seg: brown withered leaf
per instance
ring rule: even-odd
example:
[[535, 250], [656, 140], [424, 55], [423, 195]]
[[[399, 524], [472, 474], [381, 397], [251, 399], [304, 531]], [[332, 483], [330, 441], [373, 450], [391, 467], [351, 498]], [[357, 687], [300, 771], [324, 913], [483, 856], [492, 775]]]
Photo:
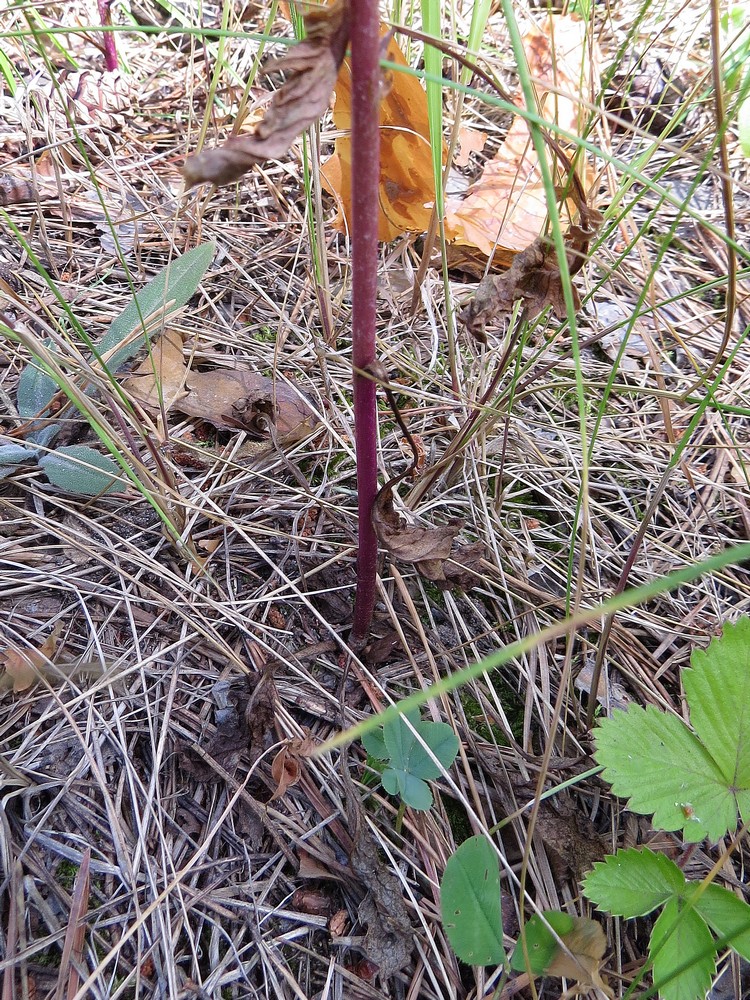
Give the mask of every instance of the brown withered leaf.
[[206, 420], [218, 427], [229, 429], [244, 429], [259, 438], [268, 438], [274, 435], [281, 443], [290, 443], [305, 437], [318, 426], [318, 419], [304, 395], [289, 384], [259, 375], [247, 369], [218, 369], [208, 372], [190, 372], [187, 378], [188, 394], [175, 402], [175, 408], [186, 414]]
[[[233, 682], [227, 693], [227, 708], [217, 711], [217, 723], [215, 732], [205, 748], [205, 755], [218, 763], [224, 771], [233, 774], [243, 754], [247, 752], [253, 763], [274, 742], [276, 693], [272, 669], [267, 667], [262, 673], [249, 674]], [[217, 774], [204, 759], [204, 755], [191, 753], [189, 746], [184, 746], [181, 753], [181, 764], [188, 773], [202, 781], [219, 780]]]
[[12, 686], [13, 693], [18, 693], [28, 689], [38, 682], [40, 675], [44, 675], [49, 670], [49, 662], [56, 650], [59, 628], [45, 639], [44, 643], [37, 649], [22, 649], [15, 647], [9, 647], [0, 654], [0, 666], [4, 667], [4, 674], [3, 679], [7, 685]]
[[[540, 237], [515, 257], [509, 270], [499, 275], [487, 275], [480, 283], [473, 298], [459, 316], [473, 336], [483, 339], [486, 324], [493, 322], [510, 313], [516, 300], [524, 299], [527, 318], [534, 319], [549, 305], [560, 319], [566, 315], [566, 311], [560, 270], [554, 246], [549, 239]], [[573, 286], [573, 298], [576, 311], [580, 306], [580, 297]]]
[[[476, 273], [476, 260], [472, 251], [477, 250], [485, 263], [490, 257], [494, 268], [509, 267], [514, 255], [530, 245], [544, 230], [548, 215], [548, 206], [540, 161], [531, 139], [527, 121], [520, 115], [515, 117], [495, 157], [486, 164], [481, 176], [463, 197], [447, 198], [445, 232], [451, 243], [451, 267]], [[536, 110], [546, 120], [565, 133], [582, 134], [587, 118], [587, 101], [594, 101], [598, 78], [599, 49], [590, 39], [585, 22], [573, 16], [551, 14], [533, 25], [523, 40], [534, 89]], [[558, 135], [556, 151], [546, 151], [548, 166], [559, 189], [560, 209], [564, 220], [572, 220], [577, 206], [566, 178], [568, 166], [558, 153], [574, 156], [575, 148]], [[577, 169], [583, 189], [589, 186], [585, 159], [579, 157]]]
[[485, 556], [484, 546], [480, 543], [461, 545], [455, 541], [463, 525], [462, 519], [452, 519], [441, 526], [425, 526], [409, 524], [395, 511], [391, 481], [381, 488], [374, 503], [371, 516], [377, 538], [395, 559], [413, 563], [421, 575], [444, 589], [456, 586], [466, 589], [476, 582], [475, 575], [478, 570], [479, 560]]
[[606, 949], [606, 938], [600, 924], [588, 917], [575, 917], [573, 929], [559, 936], [566, 949], [558, 948], [552, 960], [545, 970], [545, 974], [575, 980], [581, 989], [575, 992], [581, 993], [592, 986], [600, 991], [611, 1000], [615, 995], [601, 978], [601, 965]]
[[10, 646], [0, 652], [0, 692], [10, 689], [15, 693], [26, 691], [43, 678], [58, 680], [61, 674], [68, 677], [82, 674], [91, 675], [101, 675], [104, 669], [101, 661], [69, 656], [60, 655], [59, 642], [63, 622], [58, 622], [53, 630], [38, 649]]
[[317, 427], [319, 421], [305, 395], [287, 383], [262, 376], [246, 368], [222, 369], [207, 372], [189, 371], [182, 352], [182, 340], [178, 331], [168, 329], [154, 344], [150, 355], [123, 384], [123, 388], [148, 411], [155, 414], [161, 414], [160, 399], [166, 411], [172, 408], [187, 415], [201, 418], [222, 429], [242, 429], [261, 439], [273, 439], [285, 445], [301, 439]]
[[188, 159], [182, 169], [187, 188], [203, 182], [225, 184], [236, 180], [254, 165], [268, 159], [278, 159], [284, 155], [296, 137], [325, 112], [334, 87], [339, 67], [344, 58], [349, 38], [351, 13], [349, 0], [338, 0], [329, 7], [317, 9], [306, 14], [304, 18], [307, 38], [292, 47], [282, 59], [271, 61], [265, 68], [266, 74], [279, 70], [286, 74], [286, 81], [274, 95], [265, 116], [252, 133], [231, 138], [221, 146], [201, 153]]
[[269, 800], [271, 802], [284, 796], [290, 787], [298, 783], [301, 773], [300, 757], [309, 757], [315, 746], [314, 740], [310, 737], [291, 740], [281, 748], [274, 758], [271, 768], [272, 779], [276, 782], [277, 787]]
[[152, 346], [150, 354], [128, 379], [124, 381], [123, 386], [128, 393], [149, 411], [160, 412], [162, 403], [166, 413], [179, 397], [186, 394], [185, 383], [187, 368], [183, 354], [183, 345], [182, 336], [177, 329], [167, 329]]

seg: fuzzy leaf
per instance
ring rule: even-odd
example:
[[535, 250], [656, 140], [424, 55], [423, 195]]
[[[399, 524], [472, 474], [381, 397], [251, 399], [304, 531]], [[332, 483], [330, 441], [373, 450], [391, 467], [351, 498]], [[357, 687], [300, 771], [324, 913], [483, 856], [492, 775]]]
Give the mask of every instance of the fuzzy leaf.
[[675, 897], [667, 902], [652, 931], [649, 952], [653, 957], [653, 978], [662, 1000], [701, 1000], [705, 997], [716, 967], [712, 936], [704, 920], [694, 909], [685, 910], [685, 901]]
[[488, 840], [482, 836], [475, 836], [465, 841], [448, 860], [441, 885], [441, 918], [450, 944], [459, 959], [470, 965], [496, 965], [506, 961], [503, 941], [499, 866], [497, 856]]
[[60, 389], [54, 379], [39, 367], [38, 362], [33, 362], [25, 366], [19, 378], [17, 389], [17, 406], [19, 414], [22, 418], [27, 419], [43, 414], [52, 399]]
[[[112, 323], [97, 347], [100, 355], [109, 355], [106, 359], [107, 370], [114, 372], [139, 351], [145, 342], [145, 334], [142, 330], [142, 321], [158, 313], [167, 303], [171, 303], [164, 316], [160, 315], [158, 325], [162, 326], [164, 318], [183, 306], [194, 294], [213, 258], [216, 250], [216, 243], [206, 243], [193, 248], [174, 260], [157, 274], [135, 297]], [[136, 331], [140, 331], [136, 337], [130, 338]]]
[[94, 495], [121, 490], [124, 486], [119, 466], [110, 458], [82, 444], [62, 447], [39, 458], [39, 464], [52, 484], [65, 491], [83, 495]]
[[664, 855], [645, 849], [632, 848], [627, 850], [619, 850], [594, 866], [583, 882], [584, 895], [600, 909], [620, 917], [631, 918], [648, 914], [674, 896], [684, 891], [686, 883], [682, 871]]
[[702, 744], [681, 720], [649, 706], [645, 709], [632, 704], [626, 712], [618, 712], [602, 722], [596, 733], [596, 761], [604, 766], [603, 779], [610, 783], [615, 794], [629, 799], [629, 808], [635, 812], [654, 815], [653, 826], [669, 831], [682, 829], [685, 841], [697, 842], [707, 837], [716, 841], [737, 824], [737, 802], [733, 790], [717, 764]]
[[750, 962], [750, 906], [732, 892], [720, 886], [709, 884], [695, 902], [695, 909], [718, 937], [728, 939], [727, 944], [744, 958]]
[[61, 425], [58, 423], [48, 423], [37, 430], [33, 431], [27, 435], [27, 441], [31, 442], [41, 447], [48, 447], [61, 430]]
[[36, 450], [32, 449], [20, 444], [13, 443], [0, 446], [0, 466], [13, 466], [24, 462], [32, 458], [37, 454]]

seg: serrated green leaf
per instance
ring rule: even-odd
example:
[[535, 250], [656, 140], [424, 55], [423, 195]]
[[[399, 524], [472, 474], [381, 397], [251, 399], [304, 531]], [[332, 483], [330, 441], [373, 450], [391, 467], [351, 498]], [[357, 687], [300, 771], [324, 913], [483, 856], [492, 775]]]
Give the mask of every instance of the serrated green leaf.
[[511, 956], [510, 964], [513, 971], [526, 971], [528, 958], [528, 970], [535, 975], [542, 975], [546, 972], [560, 948], [559, 943], [550, 931], [550, 926], [560, 938], [574, 928], [574, 918], [567, 913], [549, 910], [544, 912], [542, 916], [535, 914], [524, 925], [523, 933], [526, 944], [526, 954], [524, 950], [523, 939], [519, 939]]
[[646, 915], [685, 890], [686, 883], [682, 870], [664, 855], [646, 849], [631, 848], [626, 850], [620, 850], [594, 865], [593, 869], [583, 880], [583, 894], [600, 909], [621, 917], [630, 918]]
[[497, 856], [490, 843], [482, 836], [475, 836], [462, 843], [447, 862], [441, 886], [441, 913], [443, 925], [452, 948], [460, 960], [470, 965], [496, 965], [505, 962], [505, 952], [503, 944], [499, 866]]
[[145, 333], [141, 332], [130, 341], [131, 334], [142, 328], [142, 322], [171, 302], [167, 315], [182, 307], [194, 294], [214, 256], [216, 249], [216, 243], [206, 243], [193, 248], [174, 260], [157, 274], [135, 297], [112, 323], [97, 347], [100, 355], [108, 355], [113, 352], [106, 360], [108, 371], [114, 372], [138, 352], [145, 342]]
[[20, 416], [24, 419], [29, 419], [37, 415], [42, 415], [59, 389], [57, 384], [35, 361], [24, 367], [19, 378], [17, 389], [17, 408]]
[[37, 450], [13, 443], [0, 446], [0, 466], [10, 466], [19, 464], [33, 458], [37, 455]]
[[84, 445], [73, 445], [60, 448], [41, 456], [38, 461], [50, 482], [55, 486], [68, 492], [84, 495], [95, 495], [124, 489], [124, 483], [120, 475], [120, 467], [110, 458]]
[[670, 900], [655, 923], [651, 936], [649, 952], [653, 959], [653, 979], [663, 1000], [704, 1000], [716, 967], [712, 936], [704, 920], [694, 909], [685, 910], [685, 901], [676, 898]]
[[692, 668], [683, 672], [683, 683], [690, 711], [690, 722], [696, 734], [719, 767], [727, 783], [740, 790], [745, 790], [745, 806], [750, 805], [750, 696], [750, 618], [742, 617], [736, 624], [726, 623], [721, 637], [713, 639], [706, 651], [694, 650], [691, 659]]
[[645, 709], [632, 704], [628, 710], [615, 712], [611, 718], [603, 720], [596, 732], [596, 761], [604, 767], [603, 776], [618, 796], [629, 799], [629, 808], [638, 813], [654, 815], [654, 826], [668, 831], [682, 830], [685, 840], [695, 842], [707, 837], [716, 841], [737, 824], [737, 801], [718, 765], [697, 738], [680, 719], [649, 706]]
[[732, 892], [720, 886], [709, 884], [695, 901], [694, 908], [718, 937], [727, 940], [727, 945], [732, 948], [745, 959], [750, 961], [750, 906]]

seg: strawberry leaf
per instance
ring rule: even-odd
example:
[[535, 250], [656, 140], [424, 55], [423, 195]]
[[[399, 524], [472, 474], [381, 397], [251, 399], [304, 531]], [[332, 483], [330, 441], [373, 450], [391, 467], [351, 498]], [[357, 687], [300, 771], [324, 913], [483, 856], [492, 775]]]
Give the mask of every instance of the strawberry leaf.
[[715, 955], [713, 938], [703, 918], [693, 909], [685, 909], [685, 901], [675, 898], [669, 900], [654, 925], [651, 938], [649, 951], [653, 959], [653, 979], [662, 1000], [695, 1000], [705, 997], [715, 970]]
[[744, 822], [750, 817], [750, 618], [742, 618], [736, 625], [726, 624], [722, 638], [713, 640], [707, 651], [694, 651], [691, 669], [684, 673], [684, 684], [694, 733], [678, 718], [648, 707], [631, 706], [627, 712], [618, 712], [601, 723], [596, 735], [596, 759], [604, 768], [603, 776], [617, 795], [628, 799], [632, 811], [654, 815], [654, 825], [665, 830], [682, 830], [686, 841], [717, 840], [736, 827], [738, 810]]
[[745, 959], [750, 961], [750, 906], [744, 901], [725, 888], [710, 883], [695, 901], [694, 907], [715, 934], [722, 939]]
[[621, 917], [629, 918], [646, 915], [685, 890], [686, 882], [682, 871], [664, 855], [655, 853], [647, 849], [620, 850], [596, 864], [583, 881], [584, 895], [600, 909]]

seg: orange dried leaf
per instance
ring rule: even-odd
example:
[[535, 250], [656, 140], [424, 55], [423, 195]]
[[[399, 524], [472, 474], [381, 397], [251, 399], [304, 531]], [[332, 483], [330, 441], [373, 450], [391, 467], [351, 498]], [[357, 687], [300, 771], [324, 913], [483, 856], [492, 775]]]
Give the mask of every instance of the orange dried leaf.
[[[389, 72], [386, 82], [388, 88], [380, 104], [380, 170], [378, 240], [389, 241], [406, 232], [421, 232], [427, 229], [435, 197], [435, 191], [426, 94], [419, 80], [407, 72]], [[348, 59], [343, 62], [336, 81], [333, 114], [334, 125], [341, 134], [336, 138], [334, 154], [321, 167], [324, 187], [339, 200], [339, 214], [333, 225], [342, 231], [349, 227], [352, 201], [351, 182], [351, 67]], [[408, 66], [406, 60], [396, 41], [391, 37], [384, 55], [385, 59], [400, 66]], [[384, 24], [380, 33], [385, 36], [388, 30]]]
[[20, 649], [16, 647], [9, 647], [0, 654], [0, 666], [4, 667], [3, 679], [6, 686], [11, 686], [14, 694], [27, 690], [39, 681], [49, 668], [49, 663], [56, 650], [60, 629], [58, 625], [38, 649]]
[[[487, 164], [482, 175], [465, 198], [449, 198], [446, 205], [446, 235], [454, 241], [453, 246], [477, 247], [486, 258], [495, 256], [495, 265], [507, 266], [512, 256], [532, 244], [544, 229], [548, 212], [540, 165], [525, 118], [515, 118], [495, 158]], [[570, 133], [579, 134], [585, 122], [585, 101], [594, 99], [593, 92], [586, 97], [587, 89], [597, 77], [597, 52], [590, 47], [585, 23], [572, 16], [550, 15], [543, 24], [525, 37], [524, 42], [536, 96], [538, 113], [547, 121]], [[558, 162], [554, 166], [555, 183], [564, 186], [566, 182], [564, 166]], [[564, 206], [563, 217], [572, 222], [575, 204]], [[546, 153], [552, 170], [552, 153]]]
[[266, 66], [266, 74], [278, 70], [286, 73], [286, 81], [274, 95], [265, 116], [251, 134], [231, 138], [221, 146], [201, 153], [187, 160], [182, 170], [187, 187], [204, 182], [223, 184], [236, 180], [254, 165], [268, 159], [278, 159], [284, 155], [298, 135], [319, 118], [326, 110], [348, 42], [351, 16], [349, 0], [338, 0], [328, 8], [316, 8], [305, 16], [306, 38], [292, 47], [283, 59], [273, 61]]

